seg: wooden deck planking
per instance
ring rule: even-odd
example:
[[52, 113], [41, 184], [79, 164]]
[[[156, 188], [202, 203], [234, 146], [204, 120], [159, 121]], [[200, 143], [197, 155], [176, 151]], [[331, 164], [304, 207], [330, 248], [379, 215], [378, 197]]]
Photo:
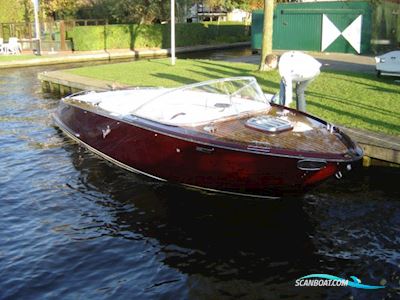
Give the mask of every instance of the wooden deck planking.
[[[296, 115], [289, 118], [292, 123], [298, 122], [307, 123], [313, 126], [313, 130], [302, 132], [295, 132], [291, 130], [277, 133], [268, 133], [250, 128], [247, 127], [245, 123], [248, 117], [228, 121], [215, 124], [216, 131], [212, 134], [218, 138], [241, 142], [247, 145], [261, 143], [271, 148], [286, 149], [290, 149], [296, 151], [315, 152], [337, 154], [343, 154], [347, 152], [347, 147], [341, 142], [337, 136], [333, 135], [326, 135], [327, 131], [325, 127], [321, 126], [314, 126], [317, 123], [306, 117]], [[276, 108], [272, 108], [268, 115], [275, 115], [277, 110]], [[203, 130], [203, 126], [199, 126], [199, 130]]]

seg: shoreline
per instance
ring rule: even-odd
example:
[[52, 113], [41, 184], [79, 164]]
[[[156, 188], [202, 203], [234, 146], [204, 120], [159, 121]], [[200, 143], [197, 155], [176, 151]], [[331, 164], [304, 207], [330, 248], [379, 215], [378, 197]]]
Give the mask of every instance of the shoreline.
[[[108, 61], [126, 59], [151, 58], [164, 57], [170, 54], [170, 49], [140, 49], [136, 50], [124, 49], [115, 49], [111, 50], [80, 52], [64, 54], [63, 53], [49, 54], [44, 57], [37, 57], [29, 59], [24, 59], [12, 61], [0, 62], [0, 69], [43, 66], [47, 65], [75, 63], [79, 62], [102, 61]], [[238, 43], [210, 45], [204, 45], [185, 47], [176, 47], [176, 54], [185, 53], [206, 51], [239, 48], [249, 46], [251, 42], [238, 42]]]

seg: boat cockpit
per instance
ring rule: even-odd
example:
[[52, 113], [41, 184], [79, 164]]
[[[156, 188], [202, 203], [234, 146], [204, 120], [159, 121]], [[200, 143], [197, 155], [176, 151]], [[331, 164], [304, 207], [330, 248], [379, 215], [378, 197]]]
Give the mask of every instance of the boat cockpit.
[[131, 115], [149, 119], [162, 123], [173, 125], [186, 126], [196, 126], [243, 115], [247, 113], [267, 112], [271, 107], [254, 77], [235, 77], [208, 81], [185, 86], [180, 88], [171, 89], [161, 88], [141, 88], [108, 92], [97, 93], [93, 92], [72, 96], [70, 98], [93, 105], [106, 111], [112, 115], [119, 116]]

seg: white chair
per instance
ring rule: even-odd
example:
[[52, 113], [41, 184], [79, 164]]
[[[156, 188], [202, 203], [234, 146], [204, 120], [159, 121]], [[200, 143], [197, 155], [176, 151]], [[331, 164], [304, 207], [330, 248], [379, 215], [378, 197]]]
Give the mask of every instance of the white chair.
[[18, 38], [14, 37], [10, 37], [9, 40], [8, 45], [7, 43], [5, 49], [6, 54], [10, 54], [15, 55], [21, 53], [21, 49], [22, 50], [20, 45], [18, 42]]
[[5, 46], [3, 42], [3, 38], [0, 38], [0, 54], [4, 54], [4, 48]]

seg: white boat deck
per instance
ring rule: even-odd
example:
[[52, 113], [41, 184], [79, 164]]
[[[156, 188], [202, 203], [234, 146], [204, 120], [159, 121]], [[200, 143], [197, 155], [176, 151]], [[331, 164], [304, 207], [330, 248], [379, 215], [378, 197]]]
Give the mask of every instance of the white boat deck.
[[130, 115], [134, 115], [163, 123], [175, 125], [197, 125], [223, 119], [245, 113], [263, 111], [267, 111], [270, 107], [269, 102], [264, 103], [252, 100], [220, 94], [196, 91], [160, 89], [139, 89], [135, 90], [127, 90], [97, 93], [92, 93], [75, 96], [75, 99], [93, 104], [117, 116]]

